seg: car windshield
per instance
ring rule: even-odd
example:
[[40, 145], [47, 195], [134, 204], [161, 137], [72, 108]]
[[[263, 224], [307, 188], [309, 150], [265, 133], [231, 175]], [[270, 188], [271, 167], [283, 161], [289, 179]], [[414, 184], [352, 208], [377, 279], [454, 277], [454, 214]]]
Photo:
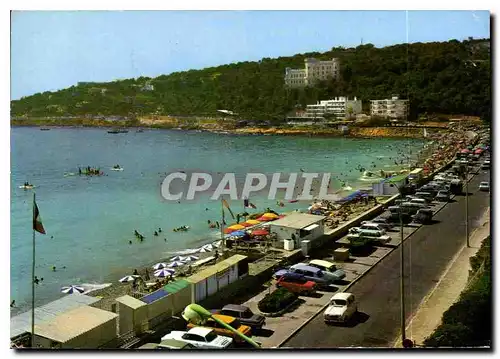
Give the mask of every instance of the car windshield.
[[481, 184], [479, 185], [488, 186], [488, 182], [481, 182]]
[[347, 304], [346, 300], [340, 299], [336, 299], [332, 301], [332, 305], [337, 306], [345, 306]]
[[217, 337], [217, 336], [214, 331], [212, 331], [206, 335], [205, 338], [206, 342], [210, 342], [214, 341]]
[[241, 316], [244, 318], [251, 318], [253, 315], [252, 311], [250, 309], [247, 309], [243, 312], [242, 312]]

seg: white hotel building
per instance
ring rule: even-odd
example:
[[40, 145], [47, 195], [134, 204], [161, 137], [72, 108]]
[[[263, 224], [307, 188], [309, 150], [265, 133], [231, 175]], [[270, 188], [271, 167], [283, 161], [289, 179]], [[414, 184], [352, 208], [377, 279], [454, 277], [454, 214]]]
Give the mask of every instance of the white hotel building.
[[302, 87], [314, 85], [318, 80], [325, 80], [333, 78], [338, 79], [340, 75], [340, 67], [338, 59], [334, 58], [329, 61], [322, 61], [312, 58], [304, 59], [305, 65], [304, 69], [296, 69], [286, 68], [285, 73], [285, 85], [288, 87]]
[[333, 115], [338, 118], [344, 118], [350, 115], [354, 116], [362, 112], [362, 101], [355, 98], [350, 100], [346, 97], [336, 97], [336, 98], [328, 100], [321, 101], [316, 104], [312, 105], [307, 105], [305, 117], [316, 118], [321, 118], [325, 115]]
[[389, 118], [404, 118], [408, 115], [409, 107], [409, 100], [404, 100], [398, 99], [398, 96], [394, 96], [390, 99], [378, 100], [371, 100], [371, 115], [380, 117]]

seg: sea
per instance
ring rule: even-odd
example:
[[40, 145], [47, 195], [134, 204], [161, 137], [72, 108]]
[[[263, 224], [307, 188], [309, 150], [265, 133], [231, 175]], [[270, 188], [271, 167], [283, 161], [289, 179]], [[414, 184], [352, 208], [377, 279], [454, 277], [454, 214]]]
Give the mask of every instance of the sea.
[[[62, 296], [61, 288], [68, 285], [110, 283], [137, 269], [221, 238], [219, 230], [209, 228], [208, 221], [221, 221], [221, 203], [205, 196], [193, 201], [166, 201], [161, 196], [160, 186], [166, 174], [173, 171], [248, 172], [276, 173], [308, 172], [333, 173], [331, 188], [343, 196], [358, 188], [370, 187], [371, 178], [360, 167], [371, 171], [400, 169], [404, 160], [402, 154], [410, 154], [413, 159], [424, 144], [424, 140], [379, 138], [369, 139], [223, 134], [191, 131], [146, 129], [141, 133], [132, 128], [128, 133], [111, 134], [102, 128], [54, 128], [45, 132], [36, 127], [13, 127], [11, 131], [11, 216], [10, 297], [17, 302], [12, 315], [29, 310], [31, 305], [32, 225], [33, 196], [34, 192], [46, 234], [36, 234], [36, 276], [44, 279], [36, 287], [35, 306], [43, 305]], [[245, 210], [250, 213], [262, 212], [267, 206], [280, 213], [306, 209], [312, 203], [305, 201], [290, 203], [284, 200], [282, 208], [276, 201], [261, 195], [248, 199], [258, 208]], [[78, 176], [78, 167], [99, 167], [104, 176]], [[234, 214], [244, 212], [243, 202], [227, 200]], [[32, 191], [18, 188], [26, 182], [36, 185]], [[143, 234], [145, 238], [142, 243], [135, 238], [134, 229]], [[185, 225], [191, 228], [187, 231], [174, 232], [173, 229]], [[226, 213], [226, 221], [230, 224], [236, 222]], [[124, 171], [111, 171], [117, 163]], [[152, 234], [162, 227], [158, 237]]]

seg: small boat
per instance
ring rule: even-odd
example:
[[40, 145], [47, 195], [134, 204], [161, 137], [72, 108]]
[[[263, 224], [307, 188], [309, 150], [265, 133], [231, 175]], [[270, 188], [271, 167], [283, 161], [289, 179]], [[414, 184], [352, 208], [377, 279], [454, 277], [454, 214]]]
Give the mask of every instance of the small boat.
[[119, 128], [118, 133], [128, 133], [129, 131], [125, 129], [120, 129]]
[[190, 227], [188, 226], [182, 226], [178, 228], [174, 228], [173, 230], [174, 232], [183, 231], [188, 231]]
[[137, 133], [141, 133], [145, 131], [143, 129], [139, 129], [135, 132]]
[[114, 134], [116, 134], [121, 133], [117, 130], [108, 130], [107, 133]]
[[123, 168], [118, 165], [116, 165], [111, 168], [110, 169], [110, 170], [115, 171], [123, 171]]
[[49, 128], [40, 128], [41, 131], [48, 131], [51, 129]]
[[64, 177], [73, 176], [75, 176], [75, 173], [71, 172], [67, 172], [69, 173], [64, 173]]
[[23, 185], [19, 186], [20, 189], [24, 189], [27, 190], [35, 188], [35, 186], [33, 185]]

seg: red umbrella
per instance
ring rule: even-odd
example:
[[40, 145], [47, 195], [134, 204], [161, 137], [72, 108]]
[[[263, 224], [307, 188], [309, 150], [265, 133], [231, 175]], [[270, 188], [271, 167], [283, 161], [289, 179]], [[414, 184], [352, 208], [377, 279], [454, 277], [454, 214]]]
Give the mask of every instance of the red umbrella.
[[462, 148], [461, 153], [468, 153], [471, 151], [467, 149], [463, 149]]
[[264, 229], [259, 229], [252, 231], [251, 235], [252, 234], [254, 236], [262, 236], [269, 235], [269, 231]]
[[224, 228], [224, 233], [227, 234], [229, 234], [235, 231], [236, 231], [236, 229], [226, 228], [225, 230]]
[[262, 221], [271, 221], [274, 219], [267, 217], [263, 217], [263, 216], [259, 218], [257, 218], [257, 220]]
[[279, 215], [279, 219], [286, 217], [286, 215]]
[[481, 149], [477, 149], [473, 152], [476, 154], [480, 154], [484, 151]]

